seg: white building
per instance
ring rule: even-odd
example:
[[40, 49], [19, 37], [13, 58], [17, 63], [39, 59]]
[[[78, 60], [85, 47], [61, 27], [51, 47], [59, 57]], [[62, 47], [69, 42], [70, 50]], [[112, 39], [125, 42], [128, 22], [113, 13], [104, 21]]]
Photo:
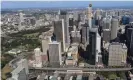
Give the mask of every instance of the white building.
[[98, 63], [101, 63], [102, 61], [101, 48], [101, 37], [97, 32], [96, 43], [96, 61], [94, 62]]
[[36, 48], [35, 50], [34, 48], [35, 58], [35, 62], [34, 66], [37, 67], [42, 67], [42, 55], [41, 57], [42, 52], [41, 52], [40, 48]]

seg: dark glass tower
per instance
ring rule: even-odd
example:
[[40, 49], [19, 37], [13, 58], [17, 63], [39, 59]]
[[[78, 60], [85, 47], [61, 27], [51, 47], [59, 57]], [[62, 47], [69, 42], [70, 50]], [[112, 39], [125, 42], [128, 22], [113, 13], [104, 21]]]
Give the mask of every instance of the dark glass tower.
[[95, 64], [95, 60], [96, 50], [96, 42], [97, 32], [92, 30], [92, 32], [90, 29], [89, 36], [89, 47], [90, 45], [89, 50], [90, 54], [89, 52], [90, 56], [89, 54], [90, 57], [89, 57], [91, 61], [90, 60], [91, 64]]

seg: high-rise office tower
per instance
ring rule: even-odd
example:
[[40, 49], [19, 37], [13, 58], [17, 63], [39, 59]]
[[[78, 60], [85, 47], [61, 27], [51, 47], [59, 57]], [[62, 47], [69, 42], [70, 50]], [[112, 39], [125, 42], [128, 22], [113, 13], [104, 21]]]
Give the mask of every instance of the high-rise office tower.
[[19, 13], [19, 19], [20, 21], [19, 22], [20, 27], [24, 21], [24, 14], [23, 13]]
[[127, 35], [126, 33], [127, 38], [127, 42], [130, 43], [131, 41], [132, 34], [133, 32], [133, 28], [128, 28], [127, 31]]
[[111, 19], [107, 18], [103, 18], [102, 22], [103, 22], [102, 28], [105, 29], [109, 29], [110, 31], [111, 27]]
[[19, 13], [20, 21], [21, 22], [25, 21], [24, 20], [24, 16], [23, 18], [24, 14], [23, 13]]
[[100, 14], [101, 16], [100, 11], [98, 8], [95, 13], [95, 19], [98, 20], [99, 20], [99, 19]]
[[100, 64], [102, 63], [102, 59], [101, 50], [101, 37], [98, 33], [97, 31], [96, 42], [96, 58], [95, 63]]
[[88, 24], [91, 29], [92, 26], [92, 4], [89, 4], [88, 13]]
[[89, 28], [87, 23], [85, 23], [82, 28], [81, 31], [81, 38], [82, 36], [81, 40], [83, 44], [89, 44]]
[[66, 11], [60, 11], [59, 18], [60, 19], [64, 19], [64, 31], [65, 35], [63, 36], [65, 36], [65, 40], [64, 40], [67, 48], [70, 43], [70, 39], [69, 30], [69, 16]]
[[133, 32], [132, 30], [131, 38], [130, 49], [131, 54], [133, 55]]
[[82, 27], [81, 32], [81, 41], [84, 45], [86, 41], [86, 27]]
[[69, 16], [69, 27], [73, 27], [74, 23], [73, 19], [74, 21], [73, 16], [71, 13]]
[[127, 47], [123, 44], [115, 42], [114, 42], [110, 44], [109, 47], [109, 53], [108, 66], [124, 66], [126, 64], [127, 52]]
[[36, 23], [36, 22], [35, 18], [31, 18], [30, 21], [30, 23], [33, 27]]
[[74, 12], [74, 21], [78, 21], [78, 12]]
[[111, 23], [111, 40], [115, 40], [113, 39], [117, 38], [117, 30], [119, 25], [118, 24], [118, 19], [112, 18]]
[[107, 17], [107, 12], [105, 11], [102, 12], [102, 17], [105, 18], [103, 17]]
[[60, 50], [65, 51], [65, 50], [66, 44], [65, 46], [66, 42], [66, 37], [64, 37], [68, 35], [65, 33], [65, 27], [64, 22], [65, 24], [64, 19], [62, 19], [58, 21], [54, 21], [54, 33], [56, 37], [56, 41], [61, 42], [61, 47], [62, 49]]
[[58, 42], [54, 41], [54, 42], [49, 43], [49, 61], [51, 66], [54, 67], [59, 67], [62, 63], [61, 50], [61, 46], [60, 42]]
[[129, 16], [122, 16], [122, 24], [124, 25], [129, 24], [130, 19]]
[[42, 59], [41, 55], [42, 53], [40, 49], [41, 48], [36, 48], [35, 50], [34, 48], [35, 58], [35, 67], [42, 67]]
[[19, 13], [19, 24], [18, 29], [21, 30], [25, 27], [23, 26], [24, 24], [24, 14], [23, 13]]
[[89, 42], [90, 48], [89, 46], [90, 54], [90, 60], [93, 60], [91, 62], [93, 63], [91, 64], [101, 63], [102, 58], [101, 53], [101, 38], [98, 33], [98, 28], [91, 28], [90, 31], [89, 36], [89, 40], [90, 44]]
[[108, 29], [103, 29], [103, 41], [108, 42], [110, 42], [110, 30]]

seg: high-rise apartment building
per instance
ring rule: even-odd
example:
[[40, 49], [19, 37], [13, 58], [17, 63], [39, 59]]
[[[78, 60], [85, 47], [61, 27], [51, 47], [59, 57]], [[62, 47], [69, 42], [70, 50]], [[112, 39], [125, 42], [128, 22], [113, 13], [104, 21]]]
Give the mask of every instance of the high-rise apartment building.
[[115, 42], [114, 42], [110, 44], [108, 49], [109, 51], [109, 57], [108, 62], [108, 66], [124, 66], [126, 64], [127, 52], [127, 47], [123, 44]]

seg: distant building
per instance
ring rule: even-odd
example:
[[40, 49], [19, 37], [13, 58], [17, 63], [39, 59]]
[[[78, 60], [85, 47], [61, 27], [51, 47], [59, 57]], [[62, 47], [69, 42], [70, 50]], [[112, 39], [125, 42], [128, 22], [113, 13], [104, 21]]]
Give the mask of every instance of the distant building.
[[73, 15], [71, 13], [69, 16], [69, 26], [73, 27], [74, 23]]
[[132, 55], [133, 52], [133, 32], [132, 30], [131, 38], [130, 47], [130, 51]]
[[36, 23], [36, 22], [35, 18], [31, 18], [30, 21], [30, 23], [33, 27]]
[[123, 44], [115, 42], [113, 44], [112, 42], [109, 46], [109, 53], [108, 66], [124, 66], [126, 64], [127, 52], [127, 47]]
[[101, 19], [101, 12], [98, 8], [95, 13], [95, 17], [94, 15], [95, 19], [94, 17], [95, 21], [95, 25], [97, 25], [98, 26]]
[[62, 66], [62, 62], [61, 51], [61, 46], [60, 42], [58, 42], [54, 41], [54, 42], [49, 43], [49, 61], [51, 66], [54, 67], [60, 67], [61, 64]]
[[111, 23], [111, 40], [115, 40], [113, 39], [117, 38], [117, 30], [119, 25], [118, 20], [119, 19], [112, 18]]
[[129, 24], [129, 20], [130, 20], [129, 16], [122, 16], [122, 24], [124, 25]]
[[74, 12], [74, 21], [78, 21], [78, 12]]
[[111, 27], [111, 19], [105, 18], [103, 18], [102, 23], [103, 21], [102, 26], [102, 28], [105, 29], [109, 29], [110, 31]]
[[20, 24], [20, 26], [23, 21], [24, 23], [24, 14], [23, 13], [19, 13]]
[[104, 29], [103, 32], [103, 41], [106, 42], [110, 42], [110, 30], [108, 29]]
[[88, 24], [85, 23], [83, 27], [82, 28], [81, 35], [81, 39], [82, 43], [88, 45], [89, 43], [89, 29]]

